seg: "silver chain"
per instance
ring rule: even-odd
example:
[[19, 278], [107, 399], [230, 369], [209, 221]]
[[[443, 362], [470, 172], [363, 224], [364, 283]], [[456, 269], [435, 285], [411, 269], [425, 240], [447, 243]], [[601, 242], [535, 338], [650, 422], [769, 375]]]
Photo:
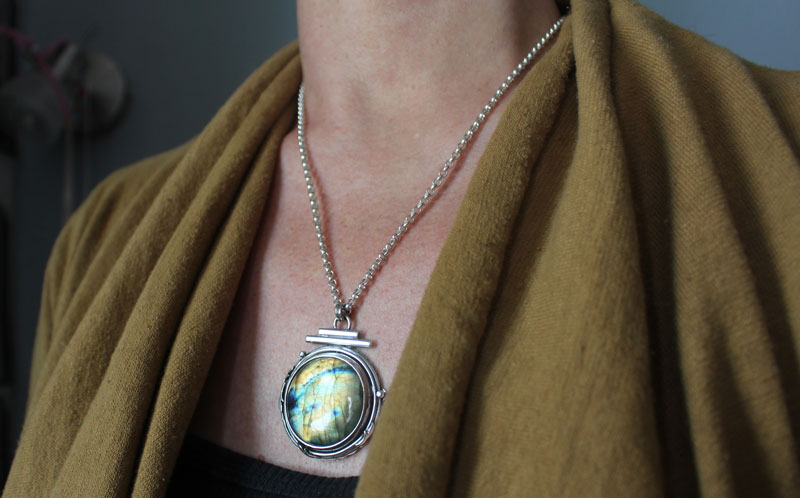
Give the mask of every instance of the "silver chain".
[[558, 20], [505, 79], [478, 115], [430, 185], [425, 191], [416, 204], [391, 236], [353, 292], [347, 302], [342, 301], [341, 292], [327, 247], [308, 151], [305, 133], [304, 84], [300, 87], [297, 112], [297, 134], [299, 150], [314, 226], [324, 270], [336, 310], [337, 321], [349, 320], [349, 316], [356, 303], [406, 232], [435, 196], [456, 164], [461, 155], [499, 101], [517, 78], [528, 67], [535, 56], [556, 33], [563, 23], [564, 17]]

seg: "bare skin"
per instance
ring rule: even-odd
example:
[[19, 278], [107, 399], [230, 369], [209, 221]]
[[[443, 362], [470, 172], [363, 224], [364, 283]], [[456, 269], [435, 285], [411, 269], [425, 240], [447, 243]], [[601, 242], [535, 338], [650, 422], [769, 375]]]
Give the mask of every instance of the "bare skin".
[[[406, 1], [361, 1], [299, 0], [298, 9], [299, 32], [306, 92], [307, 135], [321, 193], [323, 215], [335, 268], [348, 296], [390, 235], [427, 186], [495, 88], [560, 14], [552, 0]], [[230, 318], [196, 412], [190, 431], [223, 447], [291, 469], [324, 476], [358, 476], [369, 453], [369, 445], [355, 455], [341, 460], [325, 461], [307, 458], [288, 440], [278, 414], [278, 398], [284, 377], [298, 358], [299, 350], [311, 350], [304, 337], [332, 324], [333, 306], [321, 268], [296, 143], [296, 130], [283, 140], [270, 197]], [[485, 124], [444, 191], [403, 240], [356, 307], [356, 328], [375, 343], [366, 353], [389, 388], [428, 281], [473, 172], [509, 98], [505, 99]]]

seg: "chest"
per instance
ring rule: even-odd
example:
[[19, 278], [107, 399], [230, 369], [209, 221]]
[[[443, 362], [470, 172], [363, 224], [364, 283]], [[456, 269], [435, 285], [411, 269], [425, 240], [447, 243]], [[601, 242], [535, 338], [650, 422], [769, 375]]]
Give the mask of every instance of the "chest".
[[[279, 411], [279, 398], [284, 378], [303, 352], [315, 348], [304, 339], [334, 325], [334, 306], [320, 256], [301, 170], [286, 161], [279, 161], [268, 202], [238, 292], [193, 420], [191, 431], [210, 441], [290, 469], [322, 475], [358, 475], [369, 448], [343, 460], [321, 461], [307, 458], [288, 440]], [[448, 192], [417, 220], [357, 302], [352, 327], [373, 343], [371, 348], [359, 350], [371, 361], [390, 396], [394, 374], [426, 287], [466, 187], [466, 180], [450, 183]], [[419, 188], [402, 191], [373, 187], [350, 191], [338, 199], [321, 192], [329, 250], [343, 298], [347, 299], [414, 202]]]

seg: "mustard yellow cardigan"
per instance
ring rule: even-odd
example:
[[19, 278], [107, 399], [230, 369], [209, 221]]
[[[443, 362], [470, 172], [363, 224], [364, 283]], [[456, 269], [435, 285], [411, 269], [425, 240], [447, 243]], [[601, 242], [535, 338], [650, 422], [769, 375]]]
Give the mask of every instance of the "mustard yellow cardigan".
[[[658, 496], [797, 496], [800, 481], [800, 73], [761, 68], [670, 24], [630, 0], [573, 0], [572, 11], [553, 46], [522, 80], [477, 168], [429, 284], [378, 423], [357, 493], [359, 497]], [[291, 127], [301, 71], [295, 43], [276, 54], [245, 82], [198, 137], [188, 144], [113, 174], [82, 205], [59, 237], [46, 272], [27, 417], [4, 497], [71, 497], [162, 496], [211, 363], [266, 202], [279, 143]]]

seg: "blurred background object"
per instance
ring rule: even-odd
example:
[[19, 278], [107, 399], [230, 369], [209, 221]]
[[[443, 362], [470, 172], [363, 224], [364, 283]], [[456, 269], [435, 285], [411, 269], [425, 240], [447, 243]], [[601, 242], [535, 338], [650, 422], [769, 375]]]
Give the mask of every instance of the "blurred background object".
[[[40, 51], [36, 42], [25, 34], [7, 25], [0, 25], [0, 35], [13, 41], [30, 66], [0, 85], [0, 129], [9, 136], [16, 137], [26, 134], [47, 144], [54, 144], [60, 141], [63, 145], [62, 159], [61, 218], [64, 223], [76, 206], [76, 135], [87, 136], [110, 127], [122, 113], [126, 95], [125, 80], [115, 63], [106, 56], [86, 50], [77, 43], [61, 38]], [[90, 147], [89, 140], [82, 140], [80, 145]]]
[[[196, 0], [190, 3], [149, 0], [133, 2], [29, 0], [18, 2], [0, 0], [0, 23], [37, 42], [53, 42], [41, 51], [62, 91], [69, 112], [65, 113], [54, 84], [26, 55], [16, 61], [11, 39], [0, 37], [0, 88], [17, 97], [11, 105], [24, 110], [1, 107], [0, 114], [10, 115], [15, 139], [0, 134], [0, 221], [0, 263], [0, 461], [1, 483], [21, 427], [27, 394], [29, 369], [44, 269], [51, 248], [68, 212], [83, 200], [98, 182], [119, 167], [185, 142], [200, 131], [235, 88], [261, 63], [297, 36], [294, 2]], [[758, 3], [741, 0], [641, 0], [643, 4], [675, 22], [758, 63], [784, 69], [800, 69], [800, 3], [796, 0], [766, 0]], [[28, 78], [27, 83], [5, 87], [13, 78]], [[16, 133], [28, 129], [34, 133]]]
[[31, 57], [31, 68], [17, 75], [0, 86], [0, 125], [7, 134], [30, 133], [51, 144], [59, 140], [71, 125], [80, 133], [93, 133], [109, 126], [122, 113], [125, 96], [125, 80], [119, 68], [106, 56], [86, 50], [76, 43], [63, 39], [42, 52], [36, 51], [35, 42], [20, 32], [0, 25], [0, 34], [17, 42], [24, 54]]

